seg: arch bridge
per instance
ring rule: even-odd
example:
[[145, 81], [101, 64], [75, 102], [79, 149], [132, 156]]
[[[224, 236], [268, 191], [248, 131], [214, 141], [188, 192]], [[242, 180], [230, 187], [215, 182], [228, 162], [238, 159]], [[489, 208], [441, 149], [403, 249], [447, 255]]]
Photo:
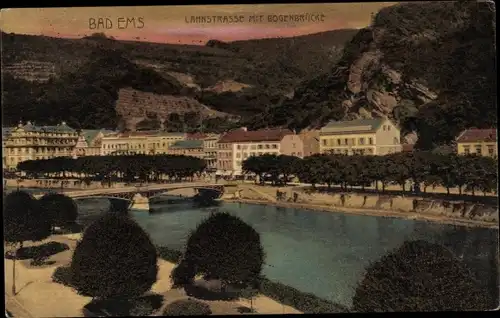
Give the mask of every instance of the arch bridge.
[[205, 198], [203, 199], [213, 200], [221, 198], [224, 193], [225, 185], [193, 184], [189, 185], [185, 184], [179, 184], [175, 185], [172, 184], [166, 185], [157, 186], [114, 189], [106, 189], [88, 190], [71, 192], [65, 193], [75, 200], [80, 200], [92, 198], [99, 199], [109, 199], [113, 209], [123, 210], [132, 208], [136, 204], [142, 204], [144, 208], [149, 205], [149, 199], [168, 193], [174, 190], [183, 189], [194, 189], [196, 193], [195, 197]]

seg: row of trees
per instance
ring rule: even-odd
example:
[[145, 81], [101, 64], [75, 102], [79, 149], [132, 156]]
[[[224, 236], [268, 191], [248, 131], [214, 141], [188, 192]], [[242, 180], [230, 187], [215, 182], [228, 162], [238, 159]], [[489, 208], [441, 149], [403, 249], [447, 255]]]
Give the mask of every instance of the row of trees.
[[295, 157], [283, 155], [265, 155], [257, 157], [250, 157], [243, 162], [243, 171], [257, 174], [262, 182], [266, 176], [276, 183], [282, 179], [286, 182], [289, 176], [294, 175], [303, 183], [308, 183], [313, 185], [326, 184], [329, 188], [333, 185], [340, 185], [345, 191], [350, 186], [360, 186], [364, 187], [376, 183], [376, 188], [381, 183], [383, 192], [388, 184], [394, 183], [402, 186], [402, 190], [406, 192], [406, 185], [409, 181], [416, 185], [418, 192], [423, 185], [424, 193], [429, 186], [433, 187], [440, 186], [446, 188], [449, 194], [451, 188], [457, 188], [461, 195], [463, 190], [470, 191], [474, 195], [478, 190], [484, 193], [497, 191], [497, 159], [472, 155], [441, 154], [425, 151], [415, 151], [390, 154], [382, 156], [368, 156], [356, 155], [352, 156], [333, 154], [319, 154], [306, 157], [302, 159]]
[[[405, 242], [402, 247], [369, 266], [364, 278], [356, 288], [352, 309], [359, 312], [376, 311], [425, 311], [486, 309], [492, 306], [489, 295], [485, 295], [464, 264], [448, 250], [441, 246], [423, 241]], [[62, 282], [74, 288], [79, 294], [102, 300], [129, 301], [145, 295], [157, 280], [158, 268], [157, 262], [158, 252], [147, 233], [128, 216], [115, 213], [107, 213], [87, 227], [73, 254], [70, 266], [66, 268], [66, 281]], [[227, 213], [213, 213], [198, 225], [188, 238], [185, 252], [171, 275], [174, 287], [185, 287], [193, 283], [195, 276], [201, 274], [207, 279], [213, 279], [245, 289], [258, 289], [263, 277], [261, 273], [265, 257], [259, 233], [240, 219]], [[4, 217], [6, 221], [6, 242], [38, 241], [50, 234], [50, 221], [36, 222], [31, 219], [36, 217], [41, 220], [41, 210], [53, 209], [63, 204], [44, 205], [42, 199], [38, 202], [26, 193], [19, 191], [8, 194], [4, 201]], [[201, 307], [195, 304], [182, 304], [181, 308], [188, 308]], [[72, 201], [59, 194], [59, 202]], [[207, 308], [198, 308], [197, 312], [208, 313]], [[62, 272], [60, 267], [54, 275]]]
[[206, 167], [206, 162], [202, 159], [190, 156], [178, 155], [125, 155], [121, 156], [94, 156], [82, 157], [74, 159], [67, 157], [56, 157], [51, 159], [37, 160], [30, 160], [19, 163], [17, 169], [25, 172], [30, 176], [42, 176], [49, 177], [58, 176], [65, 177], [69, 174], [76, 175], [80, 178], [85, 179], [89, 179], [106, 180], [110, 182], [119, 180], [127, 182], [136, 181], [159, 181], [166, 177], [172, 180], [180, 180], [192, 177], [203, 172]]

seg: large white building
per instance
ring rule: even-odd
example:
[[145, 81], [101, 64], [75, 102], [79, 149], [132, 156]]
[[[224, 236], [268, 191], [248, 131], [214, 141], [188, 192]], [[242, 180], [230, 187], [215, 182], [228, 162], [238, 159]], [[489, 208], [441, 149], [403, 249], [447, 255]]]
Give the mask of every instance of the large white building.
[[217, 174], [224, 175], [242, 175], [242, 162], [250, 156], [257, 156], [265, 154], [273, 154], [280, 155], [280, 154], [303, 157], [303, 151], [304, 147], [303, 142], [299, 135], [287, 129], [263, 129], [255, 131], [249, 131], [245, 128], [241, 128], [227, 133], [220, 138], [218, 142], [217, 157]]

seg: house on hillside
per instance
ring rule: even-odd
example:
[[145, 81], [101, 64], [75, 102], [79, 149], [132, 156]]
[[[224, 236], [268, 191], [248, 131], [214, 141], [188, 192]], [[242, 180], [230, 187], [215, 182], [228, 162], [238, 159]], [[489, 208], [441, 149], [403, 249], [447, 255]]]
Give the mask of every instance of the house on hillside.
[[374, 119], [362, 119], [347, 121], [337, 121], [331, 122], [325, 126], [320, 131], [320, 153], [328, 153], [352, 155], [354, 154], [365, 155], [383, 155], [402, 151], [401, 138], [400, 129], [387, 118], [376, 118]]
[[482, 129], [472, 128], [464, 131], [456, 138], [457, 152], [459, 154], [474, 154], [483, 156], [498, 157], [497, 133], [497, 129]]
[[245, 127], [231, 131], [223, 135], [218, 141], [217, 158], [217, 175], [231, 175], [235, 176], [242, 175], [242, 162], [251, 156], [257, 156], [265, 154], [287, 155], [301, 157], [302, 159], [304, 152], [304, 145], [300, 136], [287, 129], [264, 129], [253, 131], [248, 131]]

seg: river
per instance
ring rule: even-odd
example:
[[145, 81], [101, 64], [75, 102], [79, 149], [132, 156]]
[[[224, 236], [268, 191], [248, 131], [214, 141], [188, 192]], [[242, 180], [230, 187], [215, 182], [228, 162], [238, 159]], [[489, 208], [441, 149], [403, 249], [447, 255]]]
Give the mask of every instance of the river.
[[[266, 264], [263, 272], [268, 278], [343, 305], [350, 306], [356, 285], [362, 279], [365, 267], [399, 246], [406, 240], [420, 239], [441, 244], [447, 247], [466, 262], [475, 276], [490, 293], [495, 288], [498, 275], [498, 229], [473, 228], [406, 219], [356, 215], [290, 208], [237, 203], [222, 203], [216, 210], [226, 211], [239, 217], [259, 231], [266, 256]], [[152, 214], [142, 210], [130, 210], [131, 216], [144, 228], [155, 244], [182, 251], [189, 231], [195, 228], [215, 208], [194, 208], [189, 204], [167, 206], [152, 206], [157, 212]], [[80, 213], [79, 222], [87, 223], [94, 219], [96, 214], [106, 211], [107, 206], [97, 199], [85, 202], [79, 201]]]

